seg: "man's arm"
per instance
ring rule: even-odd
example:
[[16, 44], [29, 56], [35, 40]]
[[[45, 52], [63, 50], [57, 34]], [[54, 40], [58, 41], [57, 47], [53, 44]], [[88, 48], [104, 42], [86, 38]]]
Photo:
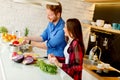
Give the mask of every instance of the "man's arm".
[[31, 36], [27, 37], [24, 39], [29, 40], [38, 42], [42, 42], [43, 40], [41, 36]]
[[46, 42], [39, 42], [31, 41], [31, 45], [35, 47], [37, 47], [43, 49], [47, 49]]

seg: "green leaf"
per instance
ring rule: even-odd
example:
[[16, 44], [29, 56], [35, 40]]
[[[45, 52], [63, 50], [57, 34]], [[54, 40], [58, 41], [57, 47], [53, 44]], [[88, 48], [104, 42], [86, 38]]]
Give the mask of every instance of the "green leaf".
[[26, 26], [24, 36], [28, 36], [29, 32], [29, 30]]
[[8, 31], [6, 27], [2, 26], [0, 28], [0, 33], [8, 33]]
[[45, 63], [43, 60], [38, 59], [36, 63], [37, 67], [39, 67], [42, 71], [52, 74], [56, 74], [57, 72], [57, 66], [50, 64]]

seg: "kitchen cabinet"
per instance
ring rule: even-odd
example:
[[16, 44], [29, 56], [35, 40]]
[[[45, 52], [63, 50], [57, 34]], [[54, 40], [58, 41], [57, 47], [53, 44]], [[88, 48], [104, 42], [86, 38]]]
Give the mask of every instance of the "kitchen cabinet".
[[100, 3], [109, 2], [107, 3], [112, 2], [120, 2], [120, 0], [85, 0], [86, 2], [90, 2], [97, 3], [95, 2]]
[[89, 73], [84, 69], [83, 68], [82, 75], [82, 80], [99, 80], [91, 74]]

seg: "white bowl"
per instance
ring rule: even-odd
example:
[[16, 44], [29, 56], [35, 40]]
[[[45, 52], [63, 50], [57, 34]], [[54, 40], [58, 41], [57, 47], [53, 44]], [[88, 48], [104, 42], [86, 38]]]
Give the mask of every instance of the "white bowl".
[[111, 29], [112, 28], [111, 24], [104, 24], [104, 28], [108, 28]]
[[96, 25], [102, 27], [103, 26], [105, 21], [103, 20], [96, 20]]

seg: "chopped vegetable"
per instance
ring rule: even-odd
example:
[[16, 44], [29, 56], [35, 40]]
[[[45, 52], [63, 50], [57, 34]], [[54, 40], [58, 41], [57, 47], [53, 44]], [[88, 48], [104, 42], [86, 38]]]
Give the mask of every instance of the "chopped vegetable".
[[36, 66], [38, 66], [42, 71], [52, 74], [56, 74], [57, 72], [57, 66], [50, 64], [45, 63], [43, 60], [39, 59], [38, 59], [35, 65]]
[[33, 57], [29, 56], [27, 57], [25, 57], [22, 63], [26, 65], [32, 64], [34, 61]]
[[21, 63], [23, 61], [24, 57], [23, 55], [17, 55], [13, 57], [12, 56], [12, 60], [18, 63]]

